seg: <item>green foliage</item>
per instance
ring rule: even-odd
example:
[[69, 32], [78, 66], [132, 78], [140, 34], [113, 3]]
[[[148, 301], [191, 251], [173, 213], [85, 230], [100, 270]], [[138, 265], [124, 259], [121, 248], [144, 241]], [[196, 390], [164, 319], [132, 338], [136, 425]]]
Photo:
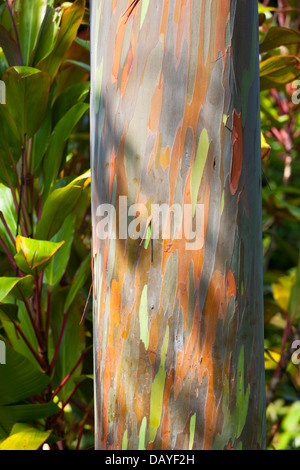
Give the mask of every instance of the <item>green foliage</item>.
[[[0, 0], [0, 78], [6, 84], [6, 104], [0, 105], [0, 267], [0, 339], [5, 342], [6, 364], [0, 364], [0, 450], [37, 450], [46, 442], [53, 449], [87, 448], [93, 445], [92, 413], [93, 391], [90, 380], [92, 368], [90, 351], [92, 329], [89, 303], [86, 309], [86, 317], [82, 318], [91, 283], [90, 254], [90, 194], [88, 134], [89, 52], [86, 41], [88, 32], [85, 26], [88, 13], [85, 0], [77, 0], [72, 3], [42, 0], [6, 2]], [[78, 71], [78, 63], [84, 64], [84, 71]]]
[[[294, 342], [300, 337], [300, 284], [299, 239], [300, 167], [299, 163], [300, 143], [299, 82], [292, 83], [300, 77], [300, 42], [298, 2], [293, 0], [283, 2], [268, 2], [267, 9], [261, 6], [260, 31], [261, 75], [261, 119], [262, 131], [271, 149], [269, 158], [264, 158], [262, 165], [265, 174], [263, 192], [263, 239], [264, 261], [265, 323], [265, 361], [266, 373], [268, 433], [268, 449], [300, 449], [299, 435], [300, 417], [299, 413], [300, 397], [300, 374]], [[285, 9], [276, 9], [284, 3]]]

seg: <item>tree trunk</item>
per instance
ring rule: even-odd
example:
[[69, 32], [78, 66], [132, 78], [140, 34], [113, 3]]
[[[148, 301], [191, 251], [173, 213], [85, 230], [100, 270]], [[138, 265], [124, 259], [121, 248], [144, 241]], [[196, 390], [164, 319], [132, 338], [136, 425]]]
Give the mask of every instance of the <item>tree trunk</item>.
[[[128, 18], [129, 0], [94, 0], [92, 11], [92, 107], [91, 111], [93, 238], [96, 449], [248, 449], [265, 448], [265, 405], [263, 337], [261, 192], [258, 15], [257, 0], [141, 0]], [[182, 219], [175, 210], [171, 218], [172, 234], [154, 229], [153, 203], [182, 208]], [[136, 204], [139, 227], [125, 213]], [[190, 235], [195, 223], [197, 227], [196, 243], [192, 245]], [[116, 210], [105, 213], [103, 204], [111, 204]], [[103, 234], [105, 220], [108, 237]], [[135, 228], [139, 238], [133, 236]]]

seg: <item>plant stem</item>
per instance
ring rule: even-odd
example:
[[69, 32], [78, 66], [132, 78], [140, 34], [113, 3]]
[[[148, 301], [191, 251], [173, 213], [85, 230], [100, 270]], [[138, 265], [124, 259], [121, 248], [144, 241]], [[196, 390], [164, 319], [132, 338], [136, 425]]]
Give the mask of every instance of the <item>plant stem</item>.
[[70, 372], [61, 383], [52, 395], [52, 398], [56, 396], [67, 382], [78, 367], [83, 360], [85, 356], [86, 352], [84, 353], [83, 353], [75, 365]]

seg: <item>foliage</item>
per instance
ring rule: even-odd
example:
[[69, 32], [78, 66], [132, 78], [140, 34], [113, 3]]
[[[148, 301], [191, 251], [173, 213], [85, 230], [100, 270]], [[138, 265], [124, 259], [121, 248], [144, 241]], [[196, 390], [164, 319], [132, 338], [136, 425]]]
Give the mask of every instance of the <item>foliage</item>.
[[89, 448], [93, 446], [93, 418], [92, 414], [93, 390], [91, 377], [92, 365], [92, 323], [89, 303], [84, 320], [82, 313], [87, 302], [91, 280], [90, 257], [90, 188], [88, 143], [89, 47], [87, 21], [88, 13], [84, 0], [63, 3], [49, 0], [13, 1], [6, 2], [0, 0], [0, 78], [6, 85], [6, 104], [0, 104], [0, 264], [1, 268], [0, 289], [0, 338], [6, 345], [6, 365], [0, 366], [0, 449], [37, 449], [46, 443], [53, 449]]
[[300, 425], [299, 407], [300, 403], [300, 375], [296, 341], [300, 335], [300, 273], [299, 252], [299, 210], [300, 166], [299, 162], [300, 144], [300, 115], [299, 111], [300, 69], [300, 6], [298, 1], [290, 0], [278, 0], [278, 2], [264, 1], [260, 8], [261, 96], [261, 115], [262, 131], [267, 144], [270, 148], [269, 156], [263, 159], [264, 182], [263, 193], [263, 239], [264, 261], [265, 344], [266, 387], [267, 391], [268, 449], [300, 449], [299, 433]]
[[[8, 1], [0, 0], [0, 79], [6, 83], [6, 105], [0, 105], [0, 268], [0, 339], [6, 343], [6, 366], [0, 365], [0, 449], [39, 449], [45, 442], [52, 449], [93, 448], [92, 330], [91, 306], [88, 300], [91, 283], [90, 264], [90, 203], [88, 145], [89, 141], [88, 122], [89, 67], [88, 10], [84, 0], [64, 3], [52, 0]], [[293, 341], [300, 340], [300, 265], [299, 260], [300, 144], [300, 83], [293, 84], [300, 76], [300, 60], [299, 4], [297, 0], [265, 1], [260, 6], [261, 99], [263, 190], [263, 226], [265, 317], [265, 353], [269, 449], [299, 449], [300, 403], [300, 373]]]

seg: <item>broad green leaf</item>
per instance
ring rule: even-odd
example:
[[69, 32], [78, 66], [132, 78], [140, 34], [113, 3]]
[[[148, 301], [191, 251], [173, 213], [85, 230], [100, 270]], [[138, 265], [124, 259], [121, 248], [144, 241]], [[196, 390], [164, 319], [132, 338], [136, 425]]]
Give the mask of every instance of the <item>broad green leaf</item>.
[[58, 252], [54, 255], [49, 264], [46, 268], [44, 272], [43, 282], [48, 285], [55, 286], [61, 279], [66, 269], [69, 260], [74, 233], [75, 217], [73, 212], [66, 217], [64, 222], [61, 228], [55, 236], [50, 241], [56, 242], [60, 240], [66, 240], [66, 242]]
[[32, 159], [31, 164], [32, 172], [37, 174], [37, 176], [40, 176], [40, 168], [42, 160], [46, 151], [51, 133], [52, 119], [51, 107], [49, 101], [48, 107], [45, 118], [36, 134], [33, 136], [32, 153]]
[[77, 67], [83, 68], [85, 70], [90, 73], [91, 70], [90, 65], [84, 62], [74, 60], [70, 59], [67, 59], [65, 62], [65, 64], [71, 64], [76, 66]]
[[32, 422], [38, 419], [46, 418], [55, 414], [60, 410], [56, 404], [52, 403], [48, 403], [44, 404], [34, 404], [16, 405], [0, 406], [0, 426], [5, 430], [6, 434], [9, 434], [15, 423], [21, 422], [26, 423]]
[[4, 405], [17, 403], [30, 397], [40, 392], [48, 385], [50, 380], [50, 378], [41, 372], [26, 358], [12, 349], [7, 343], [6, 346], [6, 365], [0, 367], [0, 405]]
[[34, 53], [33, 64], [34, 66], [40, 61], [44, 59], [52, 52], [55, 42], [56, 36], [64, 8], [58, 11], [50, 6], [48, 6], [38, 36]]
[[[35, 357], [22, 337], [18, 332], [12, 322], [2, 318], [2, 325], [4, 329], [10, 344], [14, 349], [17, 352], [28, 359], [36, 366], [37, 362]], [[34, 351], [38, 353], [38, 344], [36, 336], [27, 311], [24, 302], [17, 300], [16, 305], [18, 312], [18, 322], [21, 329], [26, 338], [29, 342]], [[9, 304], [1, 304], [1, 306], [6, 306]]]
[[0, 318], [10, 322], [12, 321], [16, 323], [19, 322], [18, 315], [18, 307], [16, 304], [4, 303], [0, 303]]
[[[80, 322], [82, 313], [79, 309], [77, 304], [74, 303], [70, 309], [56, 362], [52, 383], [54, 388], [58, 387], [59, 385], [71, 371], [77, 362], [85, 348], [84, 324]], [[51, 331], [54, 344], [57, 344], [64, 316], [64, 306], [67, 287], [56, 292], [53, 298], [50, 321], [51, 321]], [[59, 393], [59, 398], [63, 400], [67, 398], [74, 388], [74, 379], [81, 375], [82, 366], [80, 365], [66, 384]]]
[[16, 0], [14, 4], [14, 16], [16, 23], [22, 51], [23, 65], [29, 65], [32, 52], [36, 42], [40, 28], [42, 22], [47, 8], [47, 0]]
[[76, 36], [84, 14], [85, 6], [85, 0], [77, 0], [68, 8], [64, 11], [59, 32], [56, 41], [55, 45], [50, 55], [36, 65], [38, 68], [45, 71], [50, 74], [51, 77], [54, 78], [61, 64], [66, 53]]
[[27, 238], [21, 236], [17, 236], [16, 241], [16, 249], [17, 253], [15, 256], [15, 260], [20, 269], [24, 272], [30, 272], [36, 268], [45, 266], [59, 249], [60, 249], [65, 242], [66, 241], [62, 241], [58, 243]]
[[22, 298], [21, 292], [25, 298], [29, 298], [32, 294], [34, 286], [34, 278], [30, 275], [21, 278], [15, 277], [0, 277], [0, 303], [10, 294], [14, 296], [19, 299], [23, 299]]
[[54, 103], [53, 108], [53, 116], [54, 124], [60, 121], [60, 120], [75, 104], [79, 102], [83, 102], [86, 98], [89, 92], [90, 86], [90, 82], [83, 82], [71, 86], [65, 90], [62, 94], [58, 96]]
[[[1, 208], [1, 212], [2, 212], [9, 229], [14, 237], [17, 229], [16, 214], [15, 207], [13, 201], [11, 192], [9, 188], [0, 183], [0, 192]], [[0, 235], [11, 252], [14, 253], [15, 251], [15, 247], [6, 230], [2, 222], [0, 220]]]
[[12, 187], [15, 187], [17, 182], [17, 174], [15, 166], [21, 156], [21, 135], [6, 105], [0, 105], [0, 181], [1, 181], [8, 186], [10, 181]]
[[272, 27], [268, 31], [260, 45], [260, 53], [263, 53], [273, 49], [284, 45], [285, 46], [293, 44], [300, 44], [300, 33], [297, 31], [289, 28], [281, 27]]
[[66, 214], [70, 214], [75, 207], [80, 197], [82, 190], [80, 183], [75, 184], [73, 182], [66, 186], [55, 190], [50, 194], [46, 200], [43, 208], [42, 215], [37, 227], [36, 235], [38, 239], [49, 240], [55, 235], [62, 226], [66, 217]]
[[6, 85], [6, 101], [8, 110], [13, 118], [22, 136], [26, 134], [27, 140], [39, 129], [45, 117], [48, 104], [51, 80], [49, 75], [46, 73], [31, 67], [11, 67], [3, 74], [3, 80]]
[[16, 41], [11, 37], [9, 33], [4, 27], [1, 23], [0, 26], [0, 47], [2, 48], [9, 66], [20, 65], [22, 65], [22, 58], [17, 45]]
[[74, 278], [67, 296], [64, 307], [64, 308], [65, 313], [69, 308], [80, 290], [84, 285], [88, 278], [91, 272], [91, 262], [90, 253], [82, 262], [75, 274]]
[[20, 423], [15, 424], [9, 437], [3, 441], [0, 445], [0, 450], [38, 450], [48, 438], [53, 431], [42, 431], [30, 426]]
[[54, 129], [50, 139], [48, 147], [44, 160], [44, 171], [45, 177], [44, 190], [44, 194], [48, 194], [55, 183], [59, 170], [61, 162], [61, 158], [64, 145], [74, 127], [89, 108], [89, 105], [85, 103], [78, 103], [73, 106], [57, 124]]
[[274, 56], [260, 63], [260, 85], [261, 91], [274, 87], [283, 85], [291, 82], [300, 76], [300, 61], [297, 57], [290, 55], [277, 55], [279, 56]]

